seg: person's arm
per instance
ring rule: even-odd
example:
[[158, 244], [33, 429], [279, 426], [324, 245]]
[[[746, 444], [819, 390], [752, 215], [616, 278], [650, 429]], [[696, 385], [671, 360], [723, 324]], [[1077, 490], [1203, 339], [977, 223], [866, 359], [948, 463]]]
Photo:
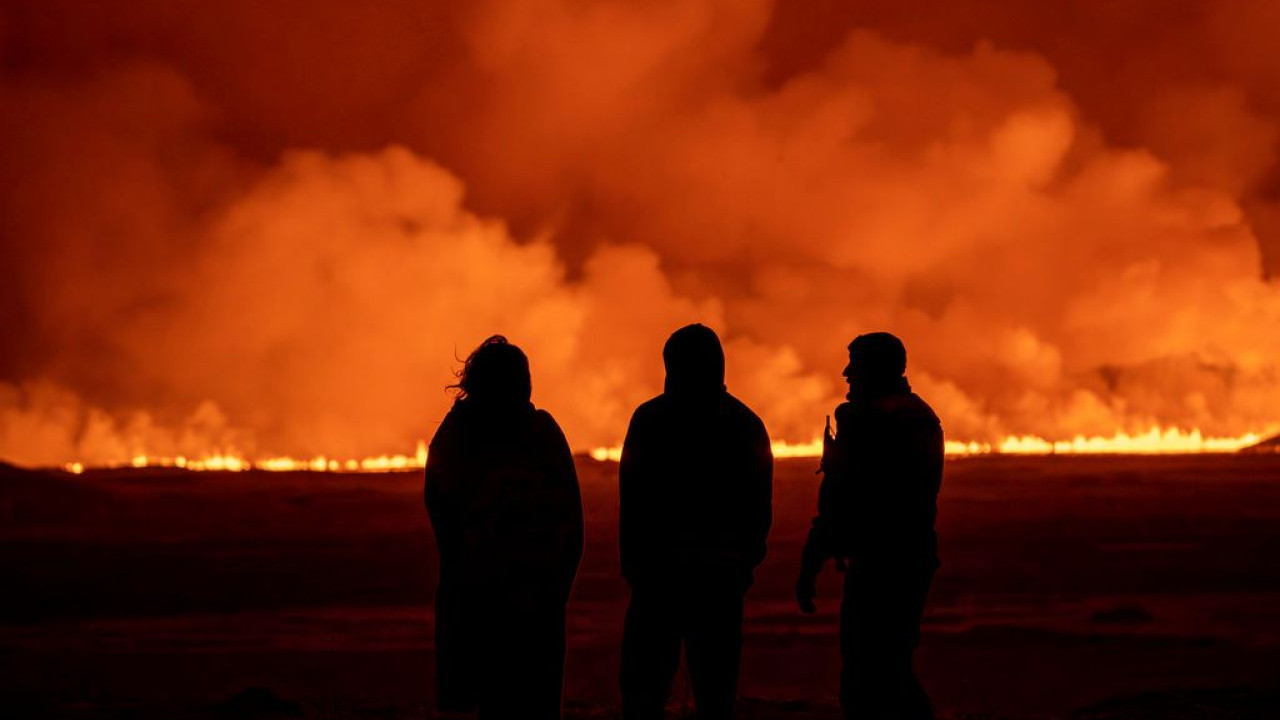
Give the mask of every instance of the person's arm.
[[[848, 417], [849, 406], [845, 404], [836, 409], [837, 433], [833, 439], [828, 428], [824, 432], [824, 455], [822, 460], [823, 478], [819, 487], [818, 502], [818, 513], [813, 519], [801, 556], [801, 567], [796, 586], [796, 597], [801, 610], [806, 613], [815, 613], [816, 579], [826, 561], [837, 556], [838, 545], [835, 536], [839, 529], [839, 518], [847, 500], [844, 496], [849, 483], [844, 476], [850, 469], [841, 435], [854, 432]], [[843, 569], [843, 558], [837, 558], [837, 569]]]
[[550, 414], [545, 414], [548, 430], [552, 461], [552, 473], [557, 490], [557, 496], [560, 500], [557, 520], [565, 535], [565, 551], [562, 561], [564, 597], [568, 599], [581, 561], [584, 542], [584, 525], [581, 492], [571, 449], [563, 432]]
[[450, 535], [449, 526], [452, 514], [448, 509], [449, 501], [444, 489], [455, 484], [451, 477], [456, 471], [456, 440], [451, 419], [447, 415], [431, 440], [424, 472], [424, 502], [436, 540], [437, 548], [448, 544]]
[[640, 563], [645, 542], [642, 529], [646, 521], [643, 506], [645, 491], [645, 474], [648, 461], [646, 454], [646, 434], [641, 409], [637, 409], [631, 419], [623, 445], [619, 468], [619, 549], [621, 572], [624, 578], [633, 579]]
[[845, 493], [848, 484], [844, 476], [850, 470], [843, 446], [849, 437], [842, 437], [845, 432], [852, 433], [853, 429], [848, 419], [847, 405], [843, 405], [836, 410], [837, 434], [832, 438], [829, 427], [824, 430], [824, 453], [821, 466], [823, 473], [818, 495], [818, 511], [811, 524], [811, 528], [802, 555], [802, 570], [816, 575], [827, 559], [835, 556], [837, 544], [834, 537], [838, 529], [838, 518], [846, 503]]
[[941, 426], [935, 422], [927, 426], [923, 443], [921, 469], [916, 501], [919, 526], [924, 539], [923, 548], [926, 563], [933, 567], [938, 565], [936, 525], [937, 513], [937, 502], [942, 480], [945, 451], [944, 435]]
[[773, 457], [769, 437], [765, 426], [757, 419], [751, 450], [749, 474], [753, 491], [753, 516], [751, 524], [751, 563], [753, 568], [759, 565], [764, 559], [767, 553], [767, 541], [772, 522], [773, 466]]
[[803, 613], [815, 613], [816, 584], [817, 577], [828, 558], [832, 557], [831, 543], [828, 538], [828, 528], [824, 521], [822, 510], [823, 505], [822, 498], [830, 496], [836, 486], [831, 471], [826, 470], [819, 491], [819, 514], [814, 517], [801, 554], [800, 569], [796, 582], [795, 593], [798, 605]]

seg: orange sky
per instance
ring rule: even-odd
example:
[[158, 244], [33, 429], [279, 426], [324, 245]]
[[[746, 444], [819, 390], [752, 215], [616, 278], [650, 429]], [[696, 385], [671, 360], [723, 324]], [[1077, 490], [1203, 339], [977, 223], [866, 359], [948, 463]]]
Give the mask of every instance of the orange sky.
[[776, 439], [809, 440], [840, 396], [844, 346], [856, 333], [888, 328], [908, 341], [912, 384], [939, 409], [950, 437], [985, 441], [1023, 432], [1052, 437], [1144, 429], [1153, 422], [1233, 435], [1280, 420], [1280, 288], [1265, 278], [1280, 269], [1280, 59], [1270, 30], [1280, 25], [1276, 1], [984, 2], [580, 2], [0, 2], [0, 328], [0, 457], [26, 463], [114, 460], [138, 451], [189, 454], [232, 445], [250, 453], [361, 455], [407, 451], [445, 412], [455, 358], [495, 331], [525, 347], [534, 363], [535, 401], [553, 411], [578, 449], [616, 442], [634, 405], [661, 389], [661, 342], [678, 325], [699, 320], [718, 328], [728, 345], [730, 389], [759, 410]]

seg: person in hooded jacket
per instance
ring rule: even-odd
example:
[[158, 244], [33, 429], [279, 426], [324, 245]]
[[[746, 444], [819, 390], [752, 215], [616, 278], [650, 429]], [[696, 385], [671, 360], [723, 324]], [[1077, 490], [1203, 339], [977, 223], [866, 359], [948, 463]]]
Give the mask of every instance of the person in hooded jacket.
[[580, 491], [570, 447], [552, 415], [531, 404], [531, 380], [527, 356], [501, 336], [492, 336], [469, 356], [457, 382], [458, 397], [431, 440], [425, 473], [425, 500], [439, 552], [439, 578], [435, 604], [437, 707], [444, 712], [478, 712], [480, 719], [560, 719], [565, 652], [565, 611], [582, 552], [583, 524]]
[[901, 340], [886, 332], [859, 335], [849, 346], [849, 363], [843, 372], [849, 384], [848, 401], [836, 408], [836, 436], [826, 435], [818, 510], [803, 551], [796, 595], [802, 612], [814, 613], [815, 580], [825, 561], [833, 558], [837, 569], [846, 569], [840, 614], [840, 641], [842, 657], [840, 700], [846, 717], [862, 720], [902, 719], [925, 720], [933, 717], [931, 705], [913, 670], [913, 655], [919, 641], [919, 629], [928, 590], [937, 567], [936, 504], [943, 473], [943, 435], [939, 419], [925, 401], [912, 392], [905, 376], [906, 352]]
[[625, 720], [655, 720], [662, 718], [683, 645], [698, 715], [703, 720], [719, 720], [733, 717], [741, 649], [744, 596], [764, 555], [771, 521], [772, 457], [767, 430], [755, 413], [725, 390], [725, 358], [718, 336], [710, 329], [697, 323], [674, 332], [663, 349], [666, 377], [664, 393], [637, 407], [631, 420], [621, 455], [619, 536], [622, 573], [632, 592], [624, 626], [621, 673], [622, 710]]

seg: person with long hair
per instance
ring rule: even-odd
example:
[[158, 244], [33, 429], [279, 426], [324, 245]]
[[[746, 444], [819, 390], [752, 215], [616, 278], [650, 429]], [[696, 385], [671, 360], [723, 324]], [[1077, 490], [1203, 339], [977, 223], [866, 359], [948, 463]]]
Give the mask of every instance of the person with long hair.
[[487, 339], [467, 358], [455, 386], [458, 397], [431, 440], [425, 472], [425, 500], [439, 552], [439, 578], [435, 604], [436, 704], [442, 712], [476, 712], [482, 720], [513, 718], [537, 720], [560, 718], [565, 654], [565, 610], [581, 556], [583, 540], [581, 496], [572, 455], [564, 434], [548, 411], [534, 408], [528, 359], [519, 348], [498, 334]]

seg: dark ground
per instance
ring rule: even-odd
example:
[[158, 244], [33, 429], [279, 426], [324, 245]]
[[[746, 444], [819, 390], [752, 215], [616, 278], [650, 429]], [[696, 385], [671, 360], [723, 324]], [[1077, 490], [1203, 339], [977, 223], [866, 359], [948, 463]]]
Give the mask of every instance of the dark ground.
[[[416, 473], [372, 475], [122, 471], [36, 475], [0, 467], [0, 713], [1, 717], [428, 717], [434, 551]], [[943, 568], [933, 589], [918, 666], [943, 717], [1107, 720], [1280, 718], [1280, 455], [1146, 458], [980, 458], [949, 461], [940, 510]], [[837, 575], [824, 574], [817, 617], [799, 616], [789, 599], [800, 546], [816, 498], [813, 460], [780, 462], [770, 552], [749, 598], [742, 686], [744, 718], [835, 718]], [[570, 717], [613, 717], [621, 620], [626, 594], [616, 568], [616, 465], [579, 461], [586, 506], [588, 546], [569, 616], [570, 652], [566, 695]], [[687, 705], [688, 687], [678, 678], [672, 710]]]

